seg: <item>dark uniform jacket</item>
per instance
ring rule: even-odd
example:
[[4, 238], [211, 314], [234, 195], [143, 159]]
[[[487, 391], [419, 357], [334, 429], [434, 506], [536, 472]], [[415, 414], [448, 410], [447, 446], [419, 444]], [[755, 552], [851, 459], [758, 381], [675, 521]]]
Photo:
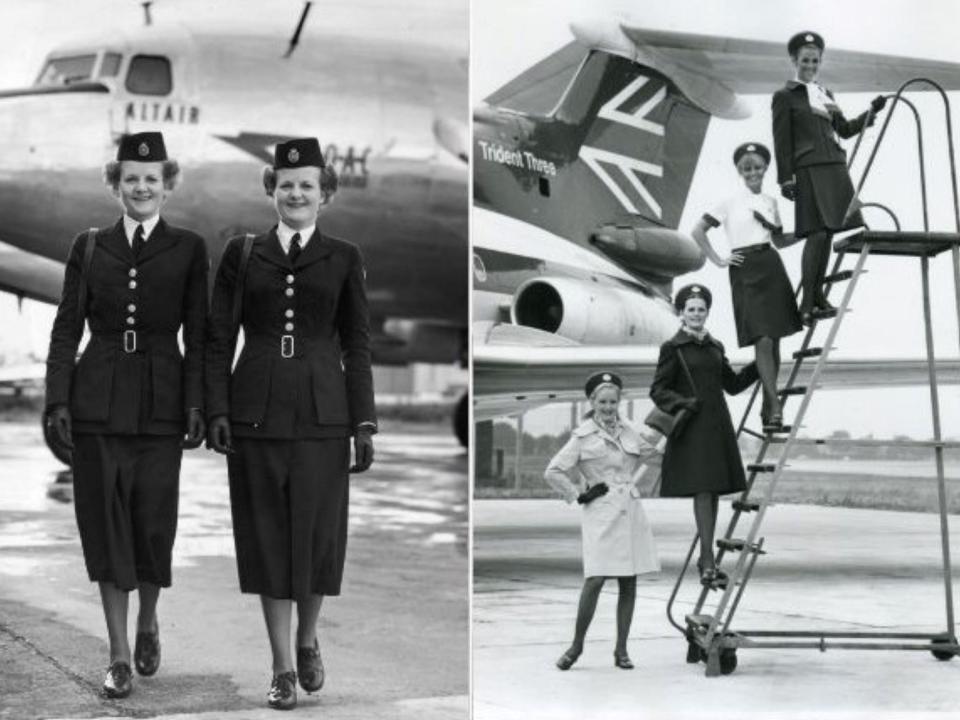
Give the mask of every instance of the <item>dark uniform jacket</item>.
[[[122, 219], [111, 227], [99, 230], [88, 278], [86, 318], [92, 336], [78, 362], [75, 358], [83, 329], [78, 321], [78, 289], [87, 236], [84, 232], [75, 239], [66, 266], [62, 298], [54, 321], [47, 362], [46, 407], [69, 404], [75, 432], [123, 434], [179, 434], [184, 432], [186, 409], [203, 407], [202, 387], [205, 319], [207, 312], [207, 280], [209, 263], [204, 239], [189, 230], [170, 226], [161, 217], [136, 260], [125, 234]], [[182, 325], [184, 352], [182, 356], [177, 336]]]
[[231, 367], [236, 339], [231, 317], [235, 284], [242, 251], [243, 237], [233, 238], [225, 249], [215, 280], [209, 325], [206, 365], [206, 411], [209, 418], [228, 414], [235, 436], [284, 439], [349, 436], [363, 423], [376, 428], [371, 366], [369, 319], [364, 283], [364, 266], [358, 247], [316, 230], [293, 265], [285, 254], [274, 229], [255, 238], [245, 275], [241, 322], [244, 333], [244, 345], [231, 378]]
[[[664, 411], [674, 414], [682, 405], [684, 400], [695, 396], [701, 404], [677, 438], [668, 438], [662, 465], [661, 496], [687, 496], [702, 492], [726, 493], [741, 490], [745, 487], [744, 471], [732, 421], [724, 396], [724, 391], [735, 394], [751, 386], [758, 378], [756, 363], [750, 363], [738, 372], [734, 371], [726, 358], [723, 345], [709, 334], [702, 342], [682, 330], [661, 346], [659, 359], [650, 393], [655, 404]], [[695, 388], [691, 388], [677, 353], [681, 351], [693, 378]]]
[[[836, 140], [835, 134], [844, 139], [854, 136], [861, 130], [867, 118], [867, 112], [852, 120], [847, 120], [839, 109], [830, 113], [830, 120], [811, 109], [805, 84], [790, 80], [786, 86], [775, 93], [772, 102], [773, 135], [779, 185], [794, 179], [796, 169], [815, 165], [835, 163], [846, 163], [846, 153]], [[827, 89], [828, 96], [833, 99], [832, 93]]]

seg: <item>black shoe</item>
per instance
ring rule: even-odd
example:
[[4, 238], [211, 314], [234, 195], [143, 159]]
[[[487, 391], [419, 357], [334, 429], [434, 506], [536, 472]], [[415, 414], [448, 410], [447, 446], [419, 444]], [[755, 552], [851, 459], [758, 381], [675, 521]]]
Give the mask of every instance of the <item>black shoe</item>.
[[570, 669], [579, 657], [582, 651], [576, 651], [572, 648], [566, 650], [556, 662], [556, 666], [561, 670], [565, 671]]
[[614, 665], [619, 668], [629, 670], [635, 667], [628, 655], [625, 651], [614, 651]]
[[134, 655], [134, 662], [136, 670], [141, 676], [153, 676], [159, 668], [161, 656], [161, 650], [159, 638], [159, 630], [153, 632], [138, 632], [136, 636]]
[[325, 678], [325, 672], [320, 653], [318, 640], [314, 639], [314, 647], [297, 647], [297, 673], [300, 685], [304, 691], [311, 693], [319, 691], [323, 686]]
[[297, 676], [296, 672], [291, 670], [274, 676], [272, 680], [270, 689], [268, 693], [268, 705], [272, 708], [282, 710], [290, 710], [296, 707], [297, 703], [297, 693], [296, 688], [297, 680]]
[[127, 697], [130, 693], [132, 689], [132, 672], [130, 666], [127, 662], [119, 661], [115, 661], [110, 664], [102, 688], [102, 692], [105, 697], [113, 699], [118, 699]]
[[822, 313], [828, 313], [836, 310], [836, 307], [829, 303], [825, 298], [821, 298], [814, 303], [816, 310]]

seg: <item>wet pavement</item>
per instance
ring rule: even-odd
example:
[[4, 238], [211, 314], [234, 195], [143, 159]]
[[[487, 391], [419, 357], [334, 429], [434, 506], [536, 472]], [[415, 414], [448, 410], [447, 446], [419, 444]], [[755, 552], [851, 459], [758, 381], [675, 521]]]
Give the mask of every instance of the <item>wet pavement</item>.
[[[639, 577], [629, 651], [637, 669], [627, 672], [613, 667], [617, 583], [607, 581], [582, 656], [569, 672], [560, 672], [553, 664], [571, 642], [581, 580], [579, 511], [557, 500], [482, 500], [474, 502], [473, 709], [475, 720], [633, 718], [792, 718], [839, 720], [843, 718], [960, 718], [960, 658], [941, 663], [927, 651], [779, 649], [738, 649], [738, 668], [730, 675], [707, 679], [703, 664], [686, 664], [686, 640], [668, 622], [664, 610], [694, 533], [690, 500], [643, 501], [655, 535], [663, 572]], [[768, 554], [760, 557], [731, 629], [942, 633], [947, 629], [938, 515], [792, 505], [769, 509], [762, 533]], [[689, 581], [680, 590], [674, 613], [681, 626], [700, 588]], [[953, 515], [953, 577], [960, 577], [960, 520]], [[728, 503], [721, 503], [721, 530], [729, 513]]]
[[[162, 592], [158, 612], [164, 660], [157, 676], [135, 679], [134, 693], [123, 701], [106, 701], [97, 694], [107, 662], [105, 630], [96, 586], [87, 580], [71, 505], [47, 496], [62, 466], [46, 451], [38, 428], [23, 423], [0, 426], [0, 718], [191, 717], [226, 718], [276, 717], [264, 704], [270, 678], [270, 654], [257, 597], [238, 593], [225, 465], [220, 457], [201, 449], [184, 454], [178, 532], [174, 553], [174, 586]], [[465, 718], [467, 713], [468, 621], [466, 454], [443, 428], [396, 424], [376, 437], [377, 460], [370, 472], [352, 477], [350, 531], [342, 595], [325, 601], [318, 630], [328, 679], [322, 692], [309, 696], [301, 691], [297, 713], [328, 718]], [[137, 604], [135, 594], [131, 598], [131, 641]]]

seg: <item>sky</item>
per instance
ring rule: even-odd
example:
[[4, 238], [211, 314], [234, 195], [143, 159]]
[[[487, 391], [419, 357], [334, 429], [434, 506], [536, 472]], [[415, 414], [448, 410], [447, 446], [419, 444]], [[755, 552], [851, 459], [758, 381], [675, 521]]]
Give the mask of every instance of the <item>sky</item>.
[[[825, 36], [827, 48], [823, 63], [828, 64], [830, 47], [960, 62], [955, 28], [960, 27], [960, 4], [950, 1], [904, 2], [897, 0], [842, 2], [808, 0], [804, 2], [724, 0], [680, 0], [658, 3], [645, 2], [549, 0], [475, 2], [472, 17], [471, 96], [476, 104], [524, 70], [571, 40], [570, 22], [604, 17], [651, 29], [784, 42], [797, 31], [813, 29]], [[836, 357], [924, 357], [919, 261], [873, 257], [868, 263], [837, 341]], [[885, 436], [901, 433], [923, 436], [930, 435], [929, 394], [926, 387], [882, 390], [833, 391], [816, 396], [807, 417], [809, 428], [826, 431], [846, 427]], [[753, 116], [740, 122], [712, 119], [679, 228], [689, 230], [705, 211], [737, 189], [740, 181], [729, 158], [734, 147], [745, 141], [760, 141], [772, 147], [768, 96], [747, 97]], [[880, 201], [894, 209], [905, 228], [921, 228], [915, 136], [910, 119], [903, 115], [895, 117], [863, 193], [864, 200]], [[931, 93], [913, 97], [924, 119], [932, 230], [955, 230], [942, 107]], [[953, 296], [953, 269], [947, 253], [932, 262], [931, 273], [935, 347], [939, 357], [960, 355], [960, 333]], [[737, 348], [727, 272], [708, 263], [703, 269], [679, 279], [678, 285], [697, 281], [713, 289], [715, 301], [708, 328], [730, 348]], [[945, 433], [960, 436], [960, 393], [956, 386], [940, 388]], [[563, 409], [536, 412], [526, 419], [529, 431], [554, 431], [569, 414]], [[837, 97], [848, 118], [864, 111], [872, 95], [848, 94]], [[775, 178], [768, 173], [763, 190], [777, 198], [787, 230], [792, 229], [793, 205], [779, 198]], [[799, 280], [802, 245], [795, 245], [781, 253], [792, 280]], [[710, 233], [722, 254], [727, 250], [722, 228]], [[876, 229], [888, 229], [881, 215], [866, 215]], [[876, 138], [878, 127], [868, 132], [860, 158]], [[960, 93], [950, 93], [955, 113], [960, 109]], [[785, 350], [799, 344], [801, 334], [784, 343]], [[746, 360], [748, 350], [733, 350]], [[953, 139], [960, 146], [956, 124]], [[785, 81], [790, 77], [785, 57]]]

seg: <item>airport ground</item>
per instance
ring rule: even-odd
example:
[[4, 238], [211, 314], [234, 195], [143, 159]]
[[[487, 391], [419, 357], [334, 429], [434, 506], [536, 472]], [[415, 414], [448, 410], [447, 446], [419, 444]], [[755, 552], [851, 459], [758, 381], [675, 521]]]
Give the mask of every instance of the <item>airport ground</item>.
[[[225, 469], [222, 459], [204, 450], [189, 451], [184, 459], [173, 587], [162, 594], [158, 612], [163, 650], [162, 668], [154, 678], [134, 678], [134, 694], [122, 701], [107, 701], [97, 695], [108, 659], [104, 625], [96, 586], [87, 581], [71, 504], [51, 499], [46, 493], [61, 467], [44, 446], [35, 421], [0, 424], [0, 719], [134, 717], [242, 719], [277, 717], [264, 703], [270, 679], [270, 656], [258, 598], [238, 593]], [[328, 677], [323, 691], [309, 696], [301, 691], [297, 714], [334, 719], [389, 718], [428, 720], [467, 716], [468, 611], [466, 455], [450, 434], [448, 425], [388, 422], [377, 439], [377, 460], [372, 470], [351, 480], [351, 523], [343, 593], [325, 601], [318, 630]], [[137, 610], [131, 599], [131, 619]]]
[[[606, 583], [582, 657], [569, 672], [560, 672], [553, 664], [570, 643], [581, 582], [579, 510], [554, 499], [487, 500], [474, 502], [473, 708], [475, 720], [622, 718], [825, 719], [882, 718], [960, 718], [957, 689], [960, 678], [960, 658], [941, 663], [927, 651], [738, 649], [738, 668], [730, 675], [707, 679], [703, 664], [686, 664], [686, 640], [666, 621], [666, 603], [694, 533], [689, 500], [644, 500], [653, 527], [662, 566], [662, 573], [640, 577], [629, 650], [637, 669], [621, 671], [612, 662], [615, 631], [616, 583]], [[782, 504], [770, 508], [762, 533], [768, 553], [761, 558], [735, 617], [733, 629], [819, 630], [942, 633], [946, 627], [939, 526], [937, 514]], [[695, 584], [682, 587], [674, 613], [681, 623], [695, 600]], [[953, 574], [960, 575], [960, 524], [953, 514]], [[727, 517], [730, 508], [723, 502], [720, 516]]]

